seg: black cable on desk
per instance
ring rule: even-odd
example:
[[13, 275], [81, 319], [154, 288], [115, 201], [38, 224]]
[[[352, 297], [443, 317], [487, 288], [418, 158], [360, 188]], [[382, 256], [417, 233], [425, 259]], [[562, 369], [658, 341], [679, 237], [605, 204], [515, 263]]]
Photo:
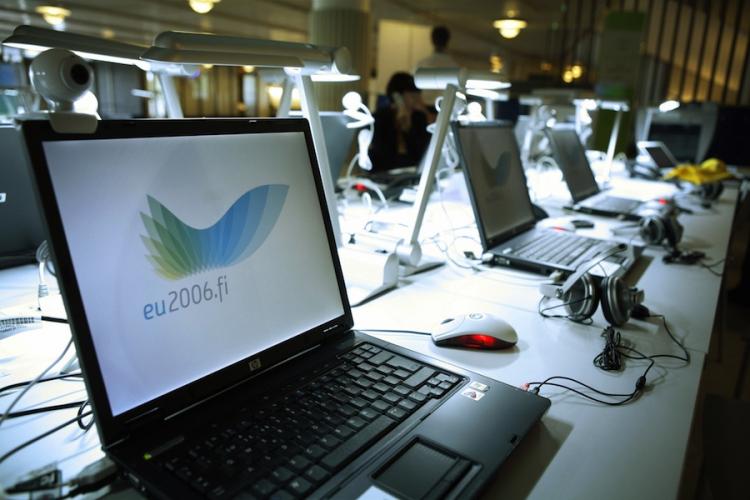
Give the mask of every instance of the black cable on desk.
[[[69, 378], [81, 378], [83, 377], [81, 372], [77, 372], [75, 373], [71, 373], [48, 377], [37, 381], [37, 384], [40, 383], [57, 380]], [[8, 385], [4, 387], [0, 388], [0, 396], [1, 398], [3, 393], [14, 389], [24, 387], [31, 383], [33, 381], [29, 380], [27, 381], [21, 382]]]
[[57, 323], [68, 324], [69, 322], [66, 318], [62, 318], [49, 316], [42, 315], [41, 318], [42, 321], [52, 322]]
[[79, 418], [88, 416], [92, 414], [92, 411], [89, 411], [84, 414], [68, 420], [57, 426], [25, 442], [17, 446], [4, 454], [5, 455], [0, 456], [0, 465], [13, 455], [34, 443], [64, 428], [73, 423], [77, 422]]
[[7, 419], [19, 418], [21, 417], [44, 413], [69, 409], [74, 408], [81, 408], [87, 401], [78, 401], [76, 402], [66, 403], [41, 407], [27, 409], [25, 410], [21, 410], [8, 414]]

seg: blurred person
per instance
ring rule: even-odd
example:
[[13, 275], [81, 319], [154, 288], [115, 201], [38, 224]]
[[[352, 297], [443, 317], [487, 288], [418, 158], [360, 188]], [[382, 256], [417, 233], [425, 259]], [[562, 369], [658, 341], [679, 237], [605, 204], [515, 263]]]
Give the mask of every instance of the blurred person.
[[[419, 68], [439, 68], [458, 67], [458, 63], [447, 53], [447, 49], [451, 35], [448, 28], [444, 26], [435, 26], [431, 33], [431, 37], [433, 48], [433, 53], [429, 56], [419, 61], [416, 66], [414, 72]], [[443, 93], [439, 90], [427, 90], [423, 92], [423, 99], [430, 109], [434, 110], [435, 100]]]
[[397, 72], [390, 79], [387, 85], [386, 92], [389, 101], [388, 105], [380, 108], [374, 113], [374, 131], [372, 143], [370, 147], [370, 155], [375, 173], [401, 167], [418, 165], [430, 141], [430, 135], [426, 129], [428, 122], [428, 111], [422, 99], [421, 92], [416, 86], [411, 75], [404, 72]]

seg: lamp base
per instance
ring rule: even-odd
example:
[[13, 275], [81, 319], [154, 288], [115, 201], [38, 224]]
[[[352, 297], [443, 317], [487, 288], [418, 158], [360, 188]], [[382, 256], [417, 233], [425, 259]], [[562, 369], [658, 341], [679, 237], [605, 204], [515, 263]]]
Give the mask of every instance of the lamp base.
[[444, 260], [440, 258], [423, 255], [422, 256], [418, 264], [414, 265], [407, 265], [403, 264], [399, 265], [399, 274], [401, 277], [405, 277], [420, 273], [446, 264]]

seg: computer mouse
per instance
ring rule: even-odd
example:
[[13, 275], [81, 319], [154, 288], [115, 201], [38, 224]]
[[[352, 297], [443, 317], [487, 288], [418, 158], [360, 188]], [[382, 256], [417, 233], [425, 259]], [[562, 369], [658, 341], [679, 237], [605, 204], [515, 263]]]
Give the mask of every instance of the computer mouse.
[[493, 314], [481, 312], [473, 312], [468, 314], [447, 318], [436, 327], [432, 333], [432, 341], [439, 346], [447, 346], [464, 347], [476, 349], [508, 349], [517, 343], [518, 337], [514, 328], [503, 319]]

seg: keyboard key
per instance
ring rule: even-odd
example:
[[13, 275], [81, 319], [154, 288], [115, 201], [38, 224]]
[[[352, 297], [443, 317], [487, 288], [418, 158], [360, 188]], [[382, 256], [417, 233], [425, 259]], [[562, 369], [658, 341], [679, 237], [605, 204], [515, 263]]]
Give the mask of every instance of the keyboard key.
[[276, 486], [268, 480], [262, 479], [255, 484], [252, 488], [254, 492], [263, 497], [268, 496], [276, 490]]
[[397, 420], [401, 420], [407, 416], [407, 412], [401, 408], [395, 407], [387, 411], [386, 414], [387, 415]]
[[301, 477], [296, 477], [285, 487], [293, 493], [302, 496], [306, 495], [310, 491], [312, 487], [311, 483]]
[[387, 411], [391, 406], [391, 405], [386, 402], [382, 400], [377, 400], [372, 404], [373, 408], [377, 409], [378, 411], [383, 412]]
[[452, 384], [458, 382], [459, 378], [457, 376], [450, 374], [441, 373], [436, 377], [442, 381], [446, 381], [452, 383]]
[[381, 416], [363, 428], [331, 453], [324, 457], [321, 462], [324, 466], [330, 469], [335, 470], [346, 463], [363, 449], [397, 423], [391, 418], [385, 416]]
[[414, 372], [418, 370], [421, 366], [421, 365], [413, 361], [403, 358], [399, 356], [395, 356], [386, 362], [387, 364], [395, 368], [401, 368], [405, 370], [410, 372]]
[[310, 460], [304, 456], [300, 454], [293, 456], [288, 463], [288, 465], [291, 469], [300, 473], [307, 469], [311, 464]]
[[366, 362], [364, 362], [359, 364], [358, 368], [364, 372], [369, 372], [374, 370], [375, 368], [374, 366]]
[[[361, 409], [367, 406], [368, 406], [368, 402], [361, 398], [353, 398], [349, 403], [354, 407], [358, 409]], [[373, 393], [373, 394], [376, 399], [377, 395], [377, 394]]]
[[336, 427], [333, 432], [336, 436], [342, 439], [345, 439], [352, 435], [354, 432], [352, 429], [344, 425], [339, 425], [341, 426]]
[[408, 378], [411, 374], [411, 373], [405, 370], [401, 369], [397, 369], [397, 370], [393, 372], [393, 375], [398, 378], [403, 379]]
[[288, 481], [294, 476], [293, 472], [288, 469], [284, 467], [279, 467], [273, 471], [271, 475], [274, 480], [275, 481], [280, 484], [284, 484]]
[[394, 392], [388, 392], [383, 395], [383, 399], [389, 403], [394, 404], [400, 400], [402, 396], [400, 396]]
[[377, 371], [384, 374], [385, 375], [389, 375], [394, 372], [394, 369], [386, 365], [381, 365], [376, 368], [376, 372]]
[[356, 430], [363, 428], [366, 424], [364, 420], [360, 418], [355, 416], [347, 420], [346, 422], [348, 425]]
[[317, 445], [312, 445], [305, 449], [305, 455], [313, 460], [317, 461], [321, 457], [326, 454], [326, 450], [321, 447]]
[[305, 477], [315, 483], [319, 483], [328, 478], [329, 474], [326, 470], [321, 467], [317, 465], [314, 465], [308, 469], [305, 473]]
[[415, 409], [418, 405], [414, 401], [407, 399], [403, 399], [405, 400], [400, 401], [397, 406], [407, 411], [411, 411]]
[[377, 371], [373, 371], [366, 373], [364, 376], [371, 380], [377, 382], [383, 379], [385, 376]]
[[411, 393], [411, 389], [405, 386], [400, 385], [394, 388], [395, 392], [403, 397], [407, 396]]
[[446, 381], [447, 382], [441, 382], [438, 387], [439, 387], [442, 389], [447, 390], [449, 389], [454, 385], [450, 383]]
[[413, 392], [407, 397], [411, 400], [417, 403], [422, 403], [427, 399], [426, 395], [419, 392]]
[[382, 393], [384, 393], [390, 391], [390, 386], [387, 385], [381, 382], [378, 382], [372, 386], [372, 388]]
[[381, 351], [380, 353], [372, 357], [368, 361], [369, 363], [376, 366], [381, 365], [389, 360], [394, 355], [389, 352], [385, 351]]
[[332, 434], [328, 434], [320, 439], [319, 442], [322, 446], [328, 449], [334, 448], [340, 444], [341, 440], [337, 438]]
[[379, 398], [379, 394], [375, 392], [372, 390], [366, 390], [368, 391], [364, 391], [361, 395], [363, 398], [368, 400], [373, 401]]
[[359, 412], [359, 416], [365, 420], [369, 421], [373, 420], [379, 416], [379, 413], [371, 408], [364, 408]]
[[373, 384], [373, 382], [367, 378], [361, 377], [355, 381], [355, 384], [365, 389], [370, 388]]
[[296, 496], [284, 490], [279, 490], [274, 493], [270, 496], [270, 500], [293, 500], [297, 497]]
[[423, 367], [403, 382], [404, 384], [413, 388], [415, 388], [419, 386], [431, 377], [435, 372], [433, 369], [427, 367]]

